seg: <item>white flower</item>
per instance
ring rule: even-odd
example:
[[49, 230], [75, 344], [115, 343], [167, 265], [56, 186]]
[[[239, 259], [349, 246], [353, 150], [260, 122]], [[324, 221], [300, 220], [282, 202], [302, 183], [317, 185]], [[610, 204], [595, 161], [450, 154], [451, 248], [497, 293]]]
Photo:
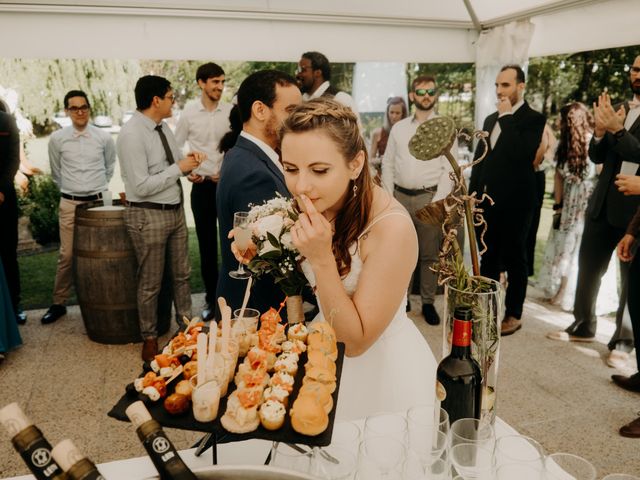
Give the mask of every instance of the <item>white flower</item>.
[[292, 241], [291, 233], [287, 231], [282, 236], [280, 240], [280, 242], [283, 248], [292, 251], [296, 251], [296, 249], [293, 244]]
[[253, 226], [253, 234], [259, 238], [266, 237], [268, 232], [277, 239], [279, 239], [283, 226], [284, 220], [281, 214], [273, 214], [258, 219]]

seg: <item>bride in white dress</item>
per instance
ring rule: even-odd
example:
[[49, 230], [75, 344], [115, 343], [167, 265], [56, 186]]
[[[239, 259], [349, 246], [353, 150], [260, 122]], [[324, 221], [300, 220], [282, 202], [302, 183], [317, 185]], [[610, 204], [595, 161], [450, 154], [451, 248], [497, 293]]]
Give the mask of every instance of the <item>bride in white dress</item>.
[[346, 347], [336, 415], [339, 420], [357, 419], [381, 411], [403, 411], [416, 404], [434, 403], [436, 361], [426, 341], [405, 312], [407, 286], [417, 261], [418, 249], [416, 233], [408, 213], [394, 198], [371, 180], [366, 147], [360, 133], [356, 117], [351, 110], [332, 100], [316, 99], [298, 106], [285, 122], [281, 130], [282, 158], [287, 186], [304, 212], [292, 230], [292, 241], [305, 259], [305, 272], [316, 292], [321, 312], [332, 322], [338, 338]]

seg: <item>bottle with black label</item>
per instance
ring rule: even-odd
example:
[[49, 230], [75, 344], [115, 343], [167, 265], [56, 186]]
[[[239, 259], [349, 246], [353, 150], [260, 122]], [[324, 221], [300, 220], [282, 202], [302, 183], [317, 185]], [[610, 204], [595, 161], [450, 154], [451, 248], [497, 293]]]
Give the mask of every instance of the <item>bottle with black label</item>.
[[454, 312], [452, 346], [450, 354], [441, 361], [437, 370], [437, 379], [436, 394], [441, 403], [441, 407], [448, 412], [450, 424], [461, 418], [474, 418], [479, 419], [481, 414], [482, 386], [482, 378], [480, 368], [476, 360], [471, 357], [472, 317], [472, 311], [470, 307], [457, 307]]
[[12, 403], [0, 409], [0, 422], [8, 432], [15, 448], [37, 480], [65, 480], [66, 476], [51, 454], [51, 446], [42, 433], [27, 417], [17, 403]]
[[68, 480], [105, 480], [97, 468], [95, 464], [85, 457], [75, 446], [71, 440], [65, 439], [56, 445], [51, 452], [54, 459], [62, 469], [66, 472]]
[[188, 468], [181, 458], [173, 445], [167, 437], [159, 423], [153, 419], [142, 401], [138, 401], [133, 403], [126, 409], [125, 413], [136, 428], [137, 433], [153, 463], [159, 473], [162, 480], [196, 480], [197, 477]]

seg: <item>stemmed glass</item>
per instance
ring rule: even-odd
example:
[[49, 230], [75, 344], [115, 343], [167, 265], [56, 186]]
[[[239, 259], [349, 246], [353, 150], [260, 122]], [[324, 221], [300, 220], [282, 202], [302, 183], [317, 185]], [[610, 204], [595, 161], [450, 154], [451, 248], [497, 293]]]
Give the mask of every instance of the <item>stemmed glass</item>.
[[[249, 247], [251, 239], [251, 229], [248, 220], [249, 212], [236, 212], [233, 219], [234, 241], [241, 255], [243, 257]], [[243, 262], [241, 260], [237, 270], [229, 272], [229, 276], [235, 279], [247, 279], [251, 277], [251, 273], [245, 270]]]

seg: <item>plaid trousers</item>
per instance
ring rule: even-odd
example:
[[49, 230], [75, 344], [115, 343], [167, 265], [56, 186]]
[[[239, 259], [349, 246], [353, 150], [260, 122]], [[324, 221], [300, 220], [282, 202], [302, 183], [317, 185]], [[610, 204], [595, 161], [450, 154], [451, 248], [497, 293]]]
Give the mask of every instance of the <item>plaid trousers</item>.
[[165, 259], [170, 262], [169, 267], [173, 289], [173, 297], [177, 318], [184, 316], [191, 319], [191, 294], [189, 280], [191, 269], [188, 254], [188, 235], [183, 208], [172, 210], [158, 210], [135, 207], [127, 207], [124, 216], [125, 224], [133, 244], [138, 263], [137, 278], [137, 302], [141, 335], [144, 339], [157, 337], [158, 301], [165, 265]]

